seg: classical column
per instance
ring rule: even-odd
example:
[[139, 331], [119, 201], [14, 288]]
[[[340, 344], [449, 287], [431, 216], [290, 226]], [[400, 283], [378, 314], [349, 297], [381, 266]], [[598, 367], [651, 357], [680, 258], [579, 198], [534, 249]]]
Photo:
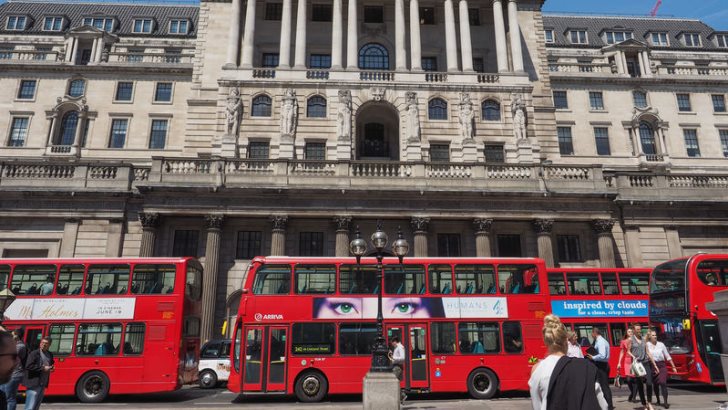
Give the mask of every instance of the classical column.
[[334, 216], [334, 222], [337, 226], [336, 233], [336, 248], [335, 252], [337, 257], [344, 257], [349, 256], [349, 239], [350, 229], [352, 218], [351, 216]]
[[298, 0], [297, 16], [296, 33], [295, 54], [294, 67], [298, 69], [306, 69], [306, 46], [307, 24], [307, 9], [306, 0]]
[[270, 217], [273, 227], [272, 227], [271, 250], [271, 256], [285, 256], [286, 229], [288, 218], [286, 215], [276, 215]]
[[241, 8], [242, 0], [232, 0], [231, 21], [229, 31], [229, 40], [227, 52], [226, 65], [233, 66], [237, 66], [238, 62], [238, 55], [240, 47], [240, 32]]
[[497, 60], [498, 72], [508, 72], [508, 64], [507, 47], [505, 26], [503, 10], [502, 0], [493, 0], [494, 28], [496, 44]]
[[94, 39], [93, 38], [92, 47], [90, 58], [90, 63], [95, 63], [96, 61], [96, 54], [98, 46], [98, 38]]
[[60, 252], [60, 257], [74, 257], [75, 255], [76, 244], [78, 236], [78, 232], [80, 223], [80, 219], [70, 218], [65, 221], [63, 234], [61, 243]]
[[430, 218], [424, 217], [413, 217], [411, 220], [411, 225], [413, 229], [414, 237], [414, 257], [426, 257], [428, 254], [428, 246], [427, 242], [428, 228], [430, 222]]
[[78, 43], [79, 43], [78, 39], [74, 38], [72, 45], [71, 54], [71, 60], [70, 60], [72, 64], [76, 64], [78, 51]]
[[532, 225], [537, 235], [538, 256], [545, 261], [547, 267], [555, 267], [552, 240], [551, 235], [554, 222], [553, 220], [545, 219], [537, 219], [532, 221]]
[[462, 66], [464, 72], [473, 72], [473, 66], [472, 45], [471, 40], [470, 23], [468, 3], [467, 0], [460, 0], [459, 5], [460, 35]]
[[405, 45], [405, 32], [406, 28], [404, 10], [404, 0], [395, 0], [395, 63], [397, 71], [405, 71], [407, 68], [407, 55]]
[[291, 42], [291, 28], [292, 8], [291, 4], [292, 0], [283, 0], [281, 23], [279, 54], [279, 63], [278, 68], [286, 69], [290, 68]]
[[493, 219], [487, 218], [477, 218], [473, 220], [473, 222], [475, 228], [476, 250], [476, 256], [481, 257], [491, 257], [491, 241], [490, 236]]
[[348, 5], [347, 41], [347, 69], [354, 70], [358, 68], [358, 31], [357, 0], [349, 0]]
[[445, 14], [445, 25], [446, 45], [447, 67], [447, 72], [458, 71], [457, 53], [457, 48], [456, 33], [454, 12], [452, 0], [445, 0], [444, 4]]
[[613, 219], [597, 219], [590, 222], [597, 236], [598, 252], [599, 254], [600, 266], [604, 268], [612, 268], [616, 267], [616, 263], [614, 251], [612, 229], [616, 221]]
[[645, 50], [646, 51], [642, 51], [643, 60], [645, 69], [644, 67], [645, 76], [648, 77], [652, 77], [652, 73], [650, 60], [649, 51]]
[[342, 9], [342, 0], [333, 0], [332, 32], [332, 50], [331, 55], [332, 69], [341, 69], [343, 65], [342, 60], [343, 32]]
[[628, 267], [642, 267], [644, 263], [642, 255], [640, 239], [640, 231], [638, 226], [632, 225], [624, 227], [625, 248], [626, 248]]
[[217, 285], [221, 236], [221, 228], [224, 220], [224, 216], [219, 214], [212, 214], [205, 217], [207, 233], [203, 282], [203, 290], [201, 308], [201, 321], [200, 338], [202, 342], [213, 339], [213, 330], [215, 315], [215, 305], [217, 293]]
[[683, 256], [683, 252], [678, 229], [677, 225], [666, 225], [665, 228], [669, 257], [674, 260]]
[[418, 0], [410, 0], [410, 48], [411, 64], [410, 66], [412, 71], [422, 71], [421, 62], [421, 33], [419, 9], [419, 5]]
[[516, 0], [508, 0], [508, 9], [510, 33], [511, 49], [513, 67], [513, 71], [518, 72], [524, 72], [523, 54], [522, 53], [520, 29], [518, 19], [518, 6]]
[[122, 256], [124, 231], [124, 219], [114, 219], [109, 221], [106, 250], [105, 256], [110, 257], [118, 257]]
[[141, 212], [138, 215], [143, 231], [141, 240], [139, 257], [150, 257], [154, 256], [157, 229], [159, 224], [159, 214], [155, 213]]
[[644, 58], [644, 54], [642, 52], [638, 52], [637, 55], [638, 60], [639, 64], [640, 74], [641, 77], [646, 77], [647, 75], [647, 69]]
[[256, 0], [247, 0], [246, 14], [244, 32], [243, 38], [242, 55], [241, 67], [246, 68], [253, 68], [254, 46], [255, 25], [256, 15]]

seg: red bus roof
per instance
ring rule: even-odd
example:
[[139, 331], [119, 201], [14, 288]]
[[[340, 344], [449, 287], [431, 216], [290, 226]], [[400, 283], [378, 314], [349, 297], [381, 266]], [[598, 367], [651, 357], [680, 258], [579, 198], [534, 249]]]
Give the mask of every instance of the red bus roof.
[[[543, 264], [543, 260], [538, 258], [480, 257], [404, 257], [404, 263], [430, 263], [434, 262], [441, 263], [455, 263], [470, 262], [493, 263], [524, 263]], [[298, 262], [315, 263], [356, 263], [356, 257], [301, 257], [279, 256], [258, 256], [251, 261], [254, 263], [294, 263]], [[375, 264], [377, 259], [373, 256], [361, 257], [361, 264]], [[399, 259], [396, 257], [383, 257], [383, 264], [399, 264]]]
[[121, 257], [117, 258], [107, 257], [96, 257], [88, 258], [77, 257], [73, 258], [0, 258], [0, 263], [18, 264], [37, 263], [59, 263], [63, 264], [68, 263], [152, 263], [183, 263], [192, 260], [197, 260], [193, 257]]

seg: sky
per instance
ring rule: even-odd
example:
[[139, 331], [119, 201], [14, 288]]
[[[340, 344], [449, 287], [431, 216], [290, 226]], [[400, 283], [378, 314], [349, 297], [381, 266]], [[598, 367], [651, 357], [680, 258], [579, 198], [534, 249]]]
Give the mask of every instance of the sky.
[[[549, 12], [556, 12], [608, 14], [648, 15], [657, 0], [545, 0], [544, 11]], [[658, 15], [673, 17], [695, 18], [703, 21], [717, 30], [728, 30], [728, 0], [663, 0]]]

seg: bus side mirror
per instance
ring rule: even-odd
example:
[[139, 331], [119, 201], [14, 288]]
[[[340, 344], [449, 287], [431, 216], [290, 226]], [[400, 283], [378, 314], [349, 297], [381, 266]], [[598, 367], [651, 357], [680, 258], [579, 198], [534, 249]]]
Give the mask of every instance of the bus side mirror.
[[243, 294], [245, 294], [249, 293], [249, 290], [247, 288], [243, 288], [242, 291]]

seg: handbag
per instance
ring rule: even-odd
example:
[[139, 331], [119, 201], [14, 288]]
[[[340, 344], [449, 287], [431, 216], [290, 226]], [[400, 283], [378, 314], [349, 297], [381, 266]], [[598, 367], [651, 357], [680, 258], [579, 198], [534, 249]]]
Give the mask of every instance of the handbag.
[[642, 377], [646, 376], [647, 373], [645, 368], [643, 364], [637, 361], [634, 361], [631, 366], [631, 368], [632, 372], [635, 377]]

